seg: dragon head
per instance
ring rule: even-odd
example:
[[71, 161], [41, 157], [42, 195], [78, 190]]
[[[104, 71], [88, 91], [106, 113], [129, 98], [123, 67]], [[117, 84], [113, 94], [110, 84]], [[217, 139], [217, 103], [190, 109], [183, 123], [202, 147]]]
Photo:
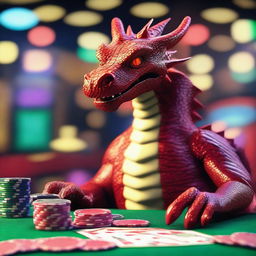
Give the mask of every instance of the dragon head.
[[136, 35], [129, 25], [125, 33], [124, 27], [120, 19], [114, 18], [111, 25], [112, 40], [110, 44], [106, 45], [104, 44], [100, 45], [97, 51], [97, 57], [99, 61], [99, 66], [88, 74], [84, 75], [84, 81], [83, 90], [85, 95], [94, 99], [94, 103], [96, 107], [105, 111], [115, 111], [124, 102], [131, 100], [142, 94], [151, 90], [155, 90], [161, 83], [165, 77], [168, 69], [176, 64], [184, 61], [188, 59], [176, 59], [172, 57], [175, 52], [171, 50], [181, 39], [188, 29], [190, 22], [190, 17], [185, 17], [179, 26], [173, 31], [165, 35], [161, 35], [166, 25], [170, 19], [167, 19], [151, 27], [153, 20], [152, 18]]

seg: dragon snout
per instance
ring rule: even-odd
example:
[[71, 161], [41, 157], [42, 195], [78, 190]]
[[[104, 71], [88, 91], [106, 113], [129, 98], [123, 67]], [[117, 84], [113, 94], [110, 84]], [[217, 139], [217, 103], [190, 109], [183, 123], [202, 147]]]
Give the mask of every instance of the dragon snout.
[[[85, 94], [89, 97], [99, 97], [99, 93], [102, 91], [99, 89], [105, 89], [111, 86], [112, 85], [115, 78], [111, 73], [106, 73], [101, 76], [96, 76], [95, 74], [92, 76], [91, 74], [85, 74], [84, 76], [84, 80], [83, 89]], [[92, 77], [94, 78], [93, 80]]]
[[111, 85], [114, 80], [114, 76], [112, 75], [113, 74], [107, 73], [105, 74], [99, 78], [98, 83], [98, 87], [102, 88], [103, 87], [107, 87]]

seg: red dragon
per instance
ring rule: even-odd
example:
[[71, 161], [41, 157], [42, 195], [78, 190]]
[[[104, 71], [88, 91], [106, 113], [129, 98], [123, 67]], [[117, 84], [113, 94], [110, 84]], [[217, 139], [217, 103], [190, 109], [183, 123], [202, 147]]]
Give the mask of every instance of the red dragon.
[[169, 224], [175, 221], [186, 207], [189, 207], [184, 220], [185, 228], [192, 228], [199, 223], [203, 226], [209, 223], [215, 213], [230, 213], [239, 212], [247, 208], [253, 200], [254, 192], [251, 176], [231, 143], [210, 130], [196, 127], [194, 121], [198, 116], [196, 109], [202, 105], [195, 97], [199, 91], [191, 82], [186, 75], [174, 69], [173, 66], [188, 59], [177, 59], [173, 57], [175, 53], [172, 49], [179, 42], [186, 32], [190, 23], [190, 17], [185, 17], [179, 26], [172, 32], [162, 35], [163, 30], [170, 19], [165, 20], [153, 26], [151, 19], [136, 35], [129, 25], [126, 32], [121, 20], [115, 17], [112, 21], [112, 42], [107, 45], [103, 44], [98, 48], [97, 55], [99, 67], [84, 76], [83, 90], [86, 96], [93, 98], [96, 107], [105, 111], [115, 111], [124, 102], [132, 100], [134, 119], [131, 126], [114, 140], [108, 148], [103, 158], [102, 165], [96, 175], [88, 182], [80, 187], [70, 183], [55, 181], [46, 184], [44, 193], [59, 193], [60, 197], [70, 199], [74, 208], [101, 207], [117, 207], [123, 209], [166, 209], [166, 223]]

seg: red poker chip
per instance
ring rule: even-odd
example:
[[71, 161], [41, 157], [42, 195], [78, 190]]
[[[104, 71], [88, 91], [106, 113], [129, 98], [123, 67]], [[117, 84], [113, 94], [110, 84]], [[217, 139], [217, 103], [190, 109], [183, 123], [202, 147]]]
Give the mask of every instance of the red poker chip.
[[230, 245], [234, 245], [235, 243], [231, 238], [229, 235], [215, 235], [213, 238], [215, 243]]
[[86, 240], [80, 238], [72, 237], [54, 237], [50, 238], [42, 239], [38, 244], [39, 248], [44, 251], [52, 251], [56, 252], [61, 251], [70, 251], [83, 248]]
[[103, 214], [103, 215], [107, 214], [111, 214], [111, 211], [108, 209], [104, 209], [92, 208], [90, 209], [81, 209], [75, 210], [74, 214], [77, 215], [77, 214], [80, 215], [98, 215]]
[[20, 244], [14, 242], [14, 240], [6, 240], [8, 241], [4, 241], [0, 242], [0, 255], [9, 255], [17, 253], [20, 249]]
[[150, 225], [150, 222], [146, 220], [136, 219], [125, 219], [121, 220], [114, 220], [112, 223], [113, 226], [122, 227], [145, 227]]
[[113, 249], [114, 248], [118, 246], [114, 243], [114, 242], [102, 240], [95, 240], [87, 239], [89, 240], [85, 240], [85, 244], [81, 249], [85, 251], [97, 251]]
[[234, 243], [238, 245], [245, 246], [249, 247], [256, 248], [256, 233], [242, 232], [238, 232], [231, 234], [231, 238]]
[[37, 239], [16, 239], [14, 240], [13, 241], [13, 242], [18, 244], [20, 248], [19, 251], [20, 252], [30, 252], [34, 251], [39, 250]]

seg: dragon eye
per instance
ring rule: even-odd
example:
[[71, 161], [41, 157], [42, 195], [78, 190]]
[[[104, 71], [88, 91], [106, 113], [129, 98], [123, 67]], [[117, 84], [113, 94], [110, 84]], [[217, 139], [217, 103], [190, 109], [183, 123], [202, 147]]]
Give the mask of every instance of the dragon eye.
[[131, 66], [134, 67], [139, 67], [142, 63], [142, 59], [139, 57], [137, 57], [131, 61]]

